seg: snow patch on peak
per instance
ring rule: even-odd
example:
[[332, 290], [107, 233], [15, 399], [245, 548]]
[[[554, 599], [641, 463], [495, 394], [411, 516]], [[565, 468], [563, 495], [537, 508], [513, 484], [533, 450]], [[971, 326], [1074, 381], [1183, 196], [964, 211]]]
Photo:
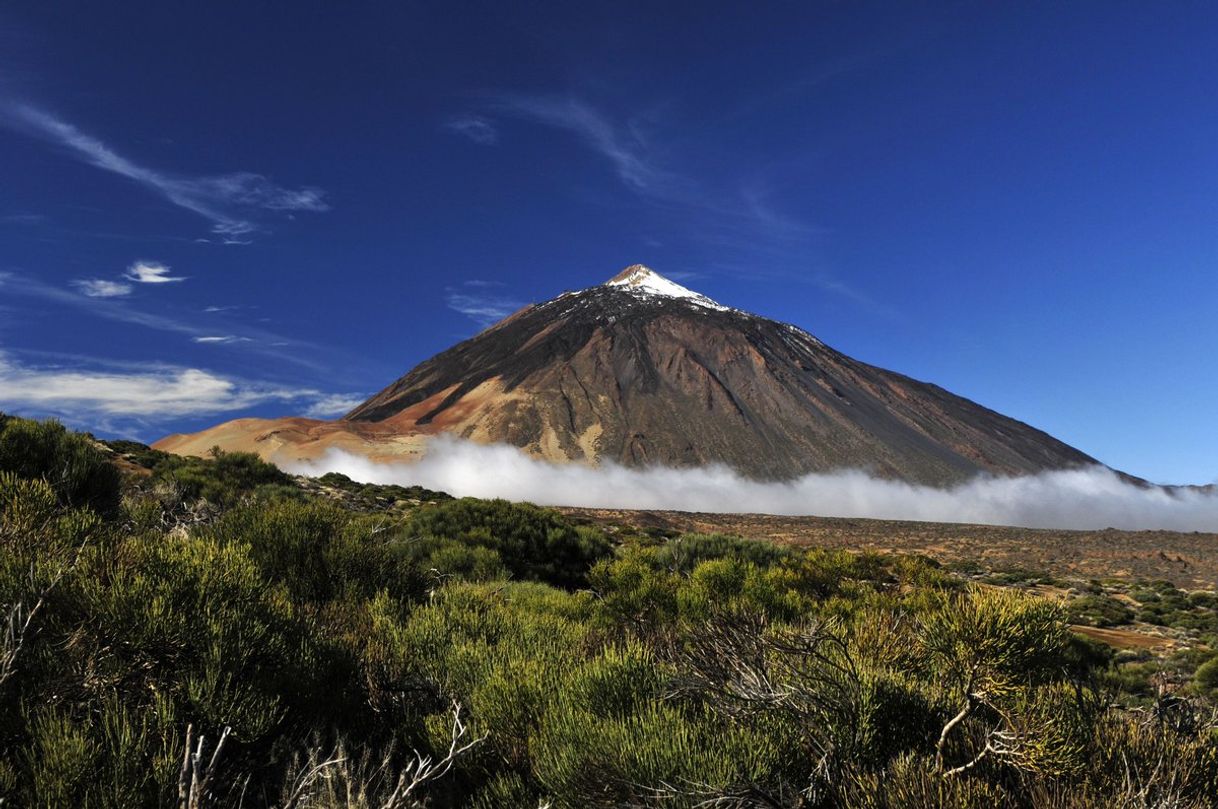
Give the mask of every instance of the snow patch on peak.
[[701, 294], [688, 289], [662, 276], [644, 265], [636, 264], [627, 268], [607, 282], [605, 286], [619, 287], [643, 294], [681, 299], [697, 305], [721, 311], [728, 311], [729, 307], [724, 306]]

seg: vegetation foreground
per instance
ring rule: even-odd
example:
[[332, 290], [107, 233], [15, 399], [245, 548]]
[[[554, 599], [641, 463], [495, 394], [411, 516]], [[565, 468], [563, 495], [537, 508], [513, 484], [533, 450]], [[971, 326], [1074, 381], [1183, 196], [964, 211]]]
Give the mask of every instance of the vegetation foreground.
[[667, 536], [579, 524], [551, 510], [501, 501], [457, 500], [426, 490], [358, 485], [340, 476], [298, 481], [246, 454], [187, 460], [121, 441], [107, 447], [57, 425], [0, 416], [0, 790], [5, 805], [40, 807], [379, 807], [1201, 807], [1218, 805], [1218, 602], [1212, 592], [1183, 593], [1166, 582], [1129, 583], [1152, 618], [1182, 622], [1192, 641], [1177, 661], [1124, 657], [1069, 630], [1070, 623], [1120, 624], [1129, 608], [1102, 586], [1065, 604], [1024, 592], [997, 576], [979, 582], [920, 557], [790, 548], [718, 535]]

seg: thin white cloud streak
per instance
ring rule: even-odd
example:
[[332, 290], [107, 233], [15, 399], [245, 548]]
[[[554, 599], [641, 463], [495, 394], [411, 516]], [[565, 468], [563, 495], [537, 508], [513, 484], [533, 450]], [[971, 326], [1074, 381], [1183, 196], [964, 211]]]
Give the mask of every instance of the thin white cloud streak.
[[277, 185], [264, 176], [250, 172], [238, 172], [215, 176], [190, 177], [174, 175], [149, 168], [119, 154], [103, 142], [45, 111], [29, 105], [7, 103], [0, 106], [0, 120], [21, 131], [65, 148], [82, 161], [99, 169], [125, 177], [160, 195], [175, 205], [204, 217], [212, 223], [212, 231], [226, 243], [239, 244], [248, 242], [242, 238], [262, 229], [257, 222], [236, 212], [240, 209], [260, 209], [272, 211], [327, 211], [329, 207], [320, 188], [287, 189]]
[[100, 298], [125, 297], [133, 291], [131, 284], [103, 279], [79, 279], [71, 282], [85, 297]]
[[359, 394], [332, 394], [319, 399], [304, 411], [304, 415], [311, 418], [324, 418], [340, 416], [349, 412], [357, 407], [365, 401], [367, 396]]
[[[497, 112], [574, 134], [588, 148], [608, 161], [624, 185], [659, 209], [689, 216], [699, 244], [712, 244], [751, 256], [766, 255], [766, 261], [756, 262], [743, 276], [753, 278], [766, 274], [760, 268], [774, 263], [806, 265], [806, 249], [810, 241], [824, 230], [780, 211], [773, 205], [774, 185], [756, 176], [715, 189], [671, 169], [662, 158], [665, 153], [631, 121], [620, 122], [589, 103], [572, 96], [503, 95], [490, 107]], [[798, 274], [802, 280], [880, 314], [889, 315], [892, 310], [822, 269]]]
[[200, 344], [230, 344], [244, 342], [251, 342], [250, 338], [233, 335], [218, 335], [216, 336], [208, 335], [193, 338], [193, 342]]
[[[684, 210], [702, 219], [712, 218], [715, 232], [739, 232], [739, 239], [756, 241], [759, 237], [788, 246], [818, 233], [820, 229], [778, 212], [770, 202], [771, 190], [755, 178], [746, 183], [731, 182], [716, 190], [665, 165], [664, 150], [657, 148], [636, 120], [620, 122], [579, 98], [568, 96], [534, 96], [506, 95], [497, 100], [493, 108], [500, 112], [574, 134], [591, 150], [609, 161], [621, 181], [640, 196], [661, 208]], [[709, 225], [701, 221], [699, 230]]]
[[[135, 261], [122, 276], [126, 281], [144, 284], [159, 284], [185, 281], [185, 277], [169, 276], [170, 268], [158, 262]], [[92, 298], [112, 298], [129, 296], [133, 290], [131, 283], [94, 278], [73, 280], [72, 284], [82, 295]]]
[[196, 335], [202, 333], [199, 329], [168, 317], [132, 309], [123, 302], [115, 300], [92, 300], [64, 289], [47, 284], [30, 277], [10, 272], [0, 272], [0, 292], [37, 298], [82, 309], [103, 318], [133, 324], [164, 331], [188, 335]]
[[445, 296], [446, 306], [470, 318], [484, 328], [501, 320], [521, 308], [525, 304], [503, 297], [449, 289]]
[[[216, 327], [213, 314], [208, 326], [200, 326], [181, 320], [132, 308], [124, 301], [113, 298], [90, 298], [17, 273], [0, 271], [0, 295], [5, 293], [36, 298], [76, 308], [101, 318], [194, 338], [215, 336]], [[249, 350], [317, 371], [333, 371], [333, 362], [352, 363], [352, 357], [304, 340], [292, 339], [261, 329], [244, 327], [241, 342]], [[329, 358], [330, 365], [319, 360], [323, 355]]]
[[62, 414], [76, 421], [87, 415], [160, 419], [235, 411], [272, 402], [314, 402], [326, 400], [331, 395], [312, 389], [291, 389], [246, 382], [195, 368], [168, 368], [129, 372], [74, 368], [39, 368], [22, 364], [0, 352], [0, 408], [38, 413]]
[[141, 260], [132, 263], [124, 274], [125, 279], [144, 284], [160, 284], [186, 281], [186, 276], [170, 276], [170, 267], [159, 262], [145, 261]]
[[379, 463], [335, 449], [316, 461], [285, 464], [294, 472], [316, 475], [335, 470], [361, 482], [415, 484], [463, 496], [500, 497], [552, 505], [731, 513], [857, 517], [1077, 529], [1117, 528], [1218, 531], [1218, 494], [1189, 490], [1142, 489], [1127, 483], [1103, 466], [1014, 478], [981, 477], [947, 490], [873, 478], [858, 470], [809, 475], [789, 482], [760, 482], [747, 479], [722, 466], [687, 469], [654, 468], [630, 469], [608, 463], [596, 468], [576, 464], [557, 465], [529, 457], [514, 447], [481, 445], [441, 435], [431, 442], [425, 457], [416, 463]]
[[0, 216], [0, 223], [7, 224], [27, 226], [35, 226], [43, 224], [48, 221], [48, 217], [41, 214], [19, 213]]
[[685, 198], [690, 189], [688, 183], [678, 176], [659, 167], [649, 155], [642, 140], [628, 128], [618, 127], [592, 106], [576, 98], [561, 97], [504, 96], [495, 107], [507, 113], [575, 134], [590, 148], [610, 161], [621, 181], [637, 192], [664, 199]]
[[444, 129], [461, 136], [475, 143], [482, 145], [494, 145], [498, 140], [498, 131], [492, 122], [480, 116], [474, 115], [454, 117], [444, 123]]

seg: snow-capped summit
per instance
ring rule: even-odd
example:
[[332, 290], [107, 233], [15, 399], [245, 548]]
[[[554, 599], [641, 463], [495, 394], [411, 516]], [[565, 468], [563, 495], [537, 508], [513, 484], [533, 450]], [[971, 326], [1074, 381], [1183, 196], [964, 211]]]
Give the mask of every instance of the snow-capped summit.
[[626, 268], [605, 283], [605, 286], [623, 287], [644, 294], [683, 299], [700, 306], [725, 311], [729, 309], [706, 296], [691, 290], [668, 279], [643, 264], [635, 264]]

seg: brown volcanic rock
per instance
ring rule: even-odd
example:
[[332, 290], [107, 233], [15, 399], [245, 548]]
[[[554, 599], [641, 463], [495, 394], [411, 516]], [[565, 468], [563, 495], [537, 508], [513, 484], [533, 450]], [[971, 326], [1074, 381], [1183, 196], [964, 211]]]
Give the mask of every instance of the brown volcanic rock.
[[407, 460], [420, 457], [425, 449], [425, 437], [413, 434], [402, 434], [372, 425], [362, 425], [297, 417], [288, 417], [277, 419], [247, 418], [233, 420], [193, 434], [172, 434], [161, 439], [153, 445], [157, 449], [182, 455], [207, 456], [214, 446], [231, 452], [253, 452], [268, 460], [285, 461], [316, 458], [332, 448], [366, 456], [374, 460]]
[[546, 458], [686, 466], [722, 462], [752, 477], [774, 479], [847, 467], [863, 468], [880, 475], [931, 484], [958, 482], [981, 471], [1016, 474], [1095, 463], [1093, 459], [1037, 430], [931, 385], [852, 360], [796, 327], [722, 307], [636, 265], [604, 285], [525, 308], [491, 328], [425, 362], [347, 415], [345, 421], [419, 432], [444, 431], [475, 440], [509, 443]]

